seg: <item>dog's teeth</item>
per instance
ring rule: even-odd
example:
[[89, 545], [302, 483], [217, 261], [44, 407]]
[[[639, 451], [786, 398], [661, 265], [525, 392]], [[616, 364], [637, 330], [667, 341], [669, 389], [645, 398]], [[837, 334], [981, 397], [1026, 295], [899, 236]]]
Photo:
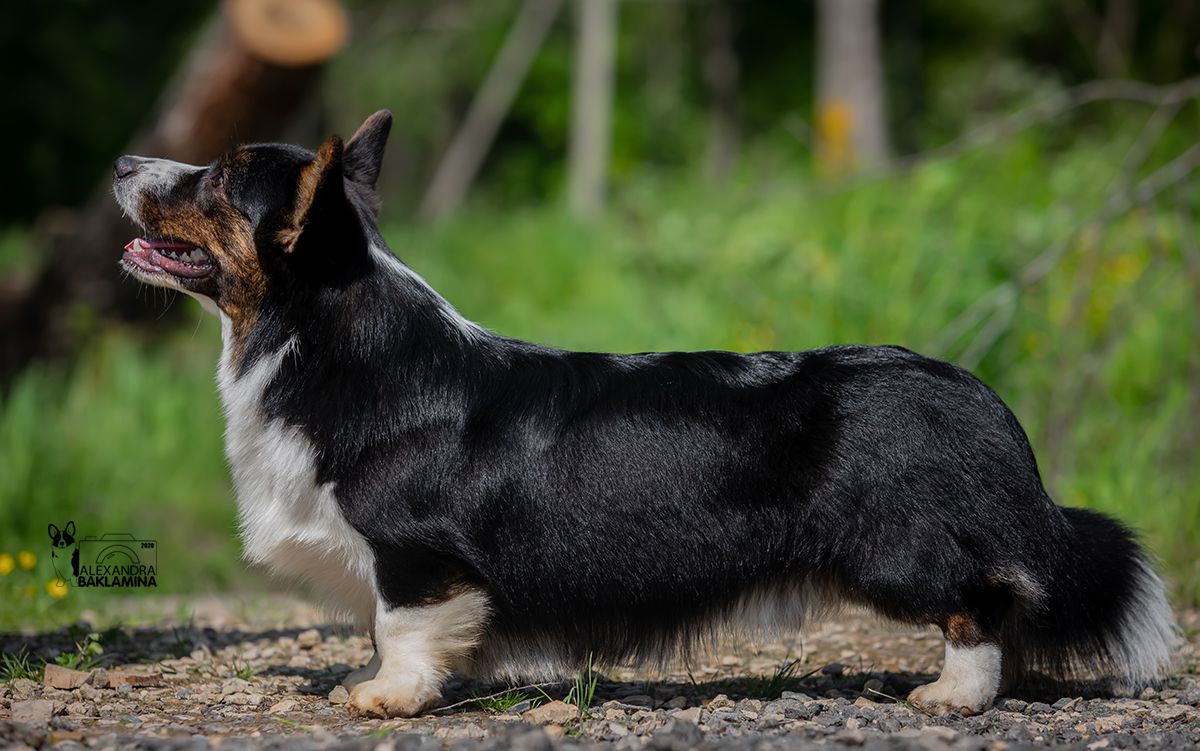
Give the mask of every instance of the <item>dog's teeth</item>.
[[204, 253], [197, 249], [193, 249], [188, 256], [188, 260], [193, 263], [200, 263], [204, 262], [205, 258]]

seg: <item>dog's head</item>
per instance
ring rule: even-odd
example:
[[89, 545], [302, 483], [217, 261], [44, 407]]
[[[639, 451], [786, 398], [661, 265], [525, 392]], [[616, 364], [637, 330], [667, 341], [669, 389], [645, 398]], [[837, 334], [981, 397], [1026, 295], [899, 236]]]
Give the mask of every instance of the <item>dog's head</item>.
[[65, 527], [61, 530], [52, 523], [47, 526], [53, 549], [66, 549], [75, 544], [75, 526], [73, 521], [69, 521]]
[[367, 233], [373, 231], [378, 206], [374, 190], [392, 117], [385, 109], [369, 117], [348, 142], [332, 136], [315, 152], [291, 145], [262, 144], [237, 147], [205, 167], [158, 159], [122, 155], [114, 165], [113, 189], [119, 205], [146, 233], [128, 244], [121, 261], [124, 268], [148, 284], [180, 290], [197, 298], [211, 312], [221, 311], [238, 326], [250, 325], [271, 282], [287, 286], [335, 284], [362, 273], [367, 262]]

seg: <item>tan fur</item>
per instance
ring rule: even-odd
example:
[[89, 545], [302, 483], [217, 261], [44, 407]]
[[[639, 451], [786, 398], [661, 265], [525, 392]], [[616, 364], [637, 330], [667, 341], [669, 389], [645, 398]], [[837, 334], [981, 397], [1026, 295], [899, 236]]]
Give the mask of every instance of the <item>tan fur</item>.
[[341, 139], [336, 136], [332, 136], [321, 145], [314, 160], [303, 168], [298, 180], [296, 195], [289, 226], [277, 232], [277, 240], [285, 253], [293, 252], [308, 220], [308, 216], [320, 187], [331, 180], [342, 178], [341, 165], [343, 146]]

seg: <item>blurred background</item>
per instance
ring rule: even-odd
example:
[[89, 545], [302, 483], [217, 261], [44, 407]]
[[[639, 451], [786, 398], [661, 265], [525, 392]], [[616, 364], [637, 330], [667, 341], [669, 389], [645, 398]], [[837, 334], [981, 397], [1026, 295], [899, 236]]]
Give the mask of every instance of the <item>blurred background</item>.
[[1100, 509], [1135, 527], [1159, 558], [1179, 606], [1200, 599], [1200, 185], [1200, 4], [1192, 0], [493, 0], [178, 0], [171, 2], [10, 3], [0, 30], [6, 172], [0, 209], [0, 626], [65, 621], [131, 592], [53, 587], [46, 526], [74, 520], [81, 535], [123, 531], [159, 541], [159, 594], [267, 590], [272, 586], [241, 565], [214, 380], [219, 328], [192, 300], [123, 279], [115, 261], [136, 230], [116, 213], [107, 187], [112, 162], [119, 153], [141, 153], [203, 164], [238, 141], [285, 140], [314, 147], [332, 131], [347, 136], [374, 110], [387, 106], [397, 114], [381, 182], [383, 231], [392, 248], [471, 319], [503, 334], [581, 350], [802, 349], [847, 342], [900, 344], [968, 367], [1001, 393], [1028, 430], [1052, 495], [1062, 504]]

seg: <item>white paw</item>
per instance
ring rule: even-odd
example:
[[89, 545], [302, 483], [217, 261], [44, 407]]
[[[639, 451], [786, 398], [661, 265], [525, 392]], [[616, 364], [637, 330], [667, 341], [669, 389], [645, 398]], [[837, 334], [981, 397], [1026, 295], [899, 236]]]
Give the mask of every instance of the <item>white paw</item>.
[[981, 713], [991, 706], [996, 694], [984, 686], [965, 684], [961, 682], [940, 678], [936, 681], [916, 688], [908, 696], [909, 702], [934, 715], [944, 715], [956, 711], [965, 717]]
[[440, 696], [439, 686], [414, 674], [393, 674], [376, 676], [357, 685], [350, 693], [348, 708], [354, 714], [387, 718], [394, 717], [412, 717], [435, 702]]

